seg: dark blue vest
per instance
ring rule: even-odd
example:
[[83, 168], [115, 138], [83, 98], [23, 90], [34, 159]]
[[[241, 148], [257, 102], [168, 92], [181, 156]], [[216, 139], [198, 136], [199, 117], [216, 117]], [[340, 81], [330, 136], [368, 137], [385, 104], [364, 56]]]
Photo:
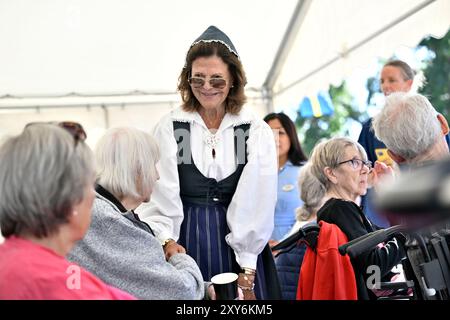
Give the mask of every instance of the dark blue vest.
[[180, 190], [180, 197], [183, 202], [202, 205], [217, 204], [228, 206], [233, 196], [244, 167], [247, 162], [247, 149], [246, 144], [249, 134], [249, 130], [250, 124], [243, 124], [234, 128], [234, 139], [235, 153], [238, 165], [234, 173], [220, 181], [213, 178], [207, 178], [199, 171], [194, 162], [192, 157], [190, 143], [190, 123], [174, 121], [173, 124], [174, 130], [174, 134], [178, 147], [177, 155]]

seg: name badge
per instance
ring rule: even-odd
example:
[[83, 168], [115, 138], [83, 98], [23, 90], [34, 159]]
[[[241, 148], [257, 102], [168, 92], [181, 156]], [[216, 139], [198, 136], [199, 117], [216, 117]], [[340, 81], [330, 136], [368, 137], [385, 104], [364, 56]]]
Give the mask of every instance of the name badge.
[[283, 186], [282, 189], [283, 191], [287, 192], [291, 191], [296, 187], [292, 184], [287, 184]]

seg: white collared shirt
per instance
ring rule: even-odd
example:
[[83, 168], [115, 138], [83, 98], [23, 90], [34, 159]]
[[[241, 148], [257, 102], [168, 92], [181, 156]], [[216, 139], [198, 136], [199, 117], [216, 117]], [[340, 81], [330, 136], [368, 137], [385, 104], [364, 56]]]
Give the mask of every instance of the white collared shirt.
[[191, 133], [190, 138], [192, 157], [196, 166], [204, 176], [220, 181], [233, 173], [237, 167], [234, 148], [234, 127], [246, 123], [251, 123], [247, 147], [248, 162], [243, 171], [236, 190], [227, 212], [227, 221], [230, 232], [226, 237], [227, 242], [235, 252], [237, 260], [241, 267], [256, 268], [257, 257], [267, 243], [273, 230], [274, 218], [274, 211], [277, 194], [277, 158], [274, 138], [271, 129], [265, 122], [246, 111], [241, 111], [239, 115], [226, 114], [219, 128], [215, 134], [218, 141], [215, 148], [216, 158], [212, 156], [211, 147], [205, 143], [205, 137], [211, 134], [198, 112], [186, 112], [178, 108], [163, 118], [154, 129], [153, 135], [159, 144], [161, 152], [161, 158], [157, 166], [161, 178], [156, 184], [152, 194], [151, 203], [142, 205], [137, 211], [142, 219], [151, 225], [158, 239], [162, 241], [168, 238], [178, 239], [181, 225], [184, 216], [180, 193], [177, 163], [177, 144], [174, 137], [173, 126], [173, 121], [190, 122]]

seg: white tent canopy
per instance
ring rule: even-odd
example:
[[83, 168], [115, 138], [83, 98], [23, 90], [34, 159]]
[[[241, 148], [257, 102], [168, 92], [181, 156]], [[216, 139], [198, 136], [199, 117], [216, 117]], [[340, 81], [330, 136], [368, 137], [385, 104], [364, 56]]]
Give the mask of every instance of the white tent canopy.
[[400, 46], [414, 48], [425, 37], [430, 35], [439, 38], [443, 37], [450, 28], [450, 1], [418, 0], [373, 1], [367, 0], [360, 1], [342, 0], [338, 1], [328, 0], [313, 1], [302, 1], [303, 5], [298, 16], [298, 28], [292, 41], [292, 47], [282, 61], [279, 75], [273, 83], [274, 95], [279, 106], [290, 107], [299, 103], [299, 96], [316, 94], [319, 90], [327, 90], [329, 84], [338, 85], [357, 68], [365, 68], [370, 60], [375, 57], [389, 58]]
[[364, 66], [371, 57], [389, 57], [398, 46], [414, 47], [424, 36], [431, 35], [442, 37], [450, 27], [450, 0], [285, 0], [276, 2], [267, 0], [251, 1], [229, 0], [225, 2], [172, 0], [160, 1], [136, 0], [125, 1], [113, 0], [0, 0], [0, 135], [19, 132], [27, 121], [66, 119], [81, 121], [87, 130], [92, 143], [107, 126], [130, 125], [150, 130], [162, 115], [180, 103], [176, 90], [177, 79], [184, 62], [184, 57], [192, 41], [210, 25], [215, 25], [229, 35], [240, 54], [248, 79], [249, 106], [261, 115], [274, 109], [295, 108], [304, 96], [327, 88], [330, 83], [337, 84], [354, 70]]

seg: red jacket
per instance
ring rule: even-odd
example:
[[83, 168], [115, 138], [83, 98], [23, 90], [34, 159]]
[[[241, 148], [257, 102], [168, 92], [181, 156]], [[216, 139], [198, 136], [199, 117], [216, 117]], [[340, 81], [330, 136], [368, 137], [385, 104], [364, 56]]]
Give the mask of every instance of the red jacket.
[[316, 252], [308, 247], [301, 267], [299, 281], [297, 291], [297, 300], [357, 300], [357, 289], [354, 271], [349, 256], [341, 256], [338, 250], [339, 246], [348, 242], [346, 235], [335, 225], [320, 221], [320, 230], [318, 238]]

